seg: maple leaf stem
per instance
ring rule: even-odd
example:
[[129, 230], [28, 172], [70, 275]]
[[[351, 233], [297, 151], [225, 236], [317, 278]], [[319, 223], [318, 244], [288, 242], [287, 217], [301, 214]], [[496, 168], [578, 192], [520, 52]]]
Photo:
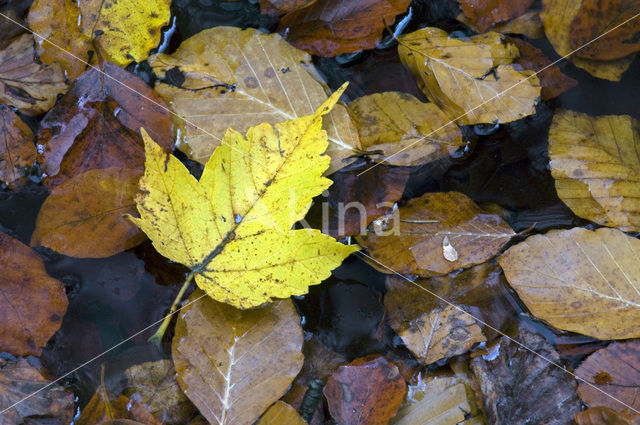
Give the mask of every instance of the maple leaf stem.
[[187, 289], [191, 283], [197, 271], [193, 269], [188, 275], [185, 280], [172, 305], [168, 314], [163, 319], [162, 323], [158, 329], [147, 341], [159, 347], [162, 341], [164, 334], [166, 331], [174, 314], [177, 310], [180, 303]]

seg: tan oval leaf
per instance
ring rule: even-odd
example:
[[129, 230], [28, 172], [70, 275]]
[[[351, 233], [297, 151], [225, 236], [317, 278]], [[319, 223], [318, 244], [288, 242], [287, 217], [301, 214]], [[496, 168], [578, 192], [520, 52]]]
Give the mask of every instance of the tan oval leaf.
[[304, 420], [293, 407], [286, 403], [281, 401], [278, 401], [270, 407], [261, 418], [257, 425], [304, 425], [308, 424]]
[[18, 180], [24, 179], [34, 162], [36, 155], [36, 151], [33, 132], [18, 116], [12, 109], [5, 105], [0, 105], [0, 181], [11, 185]]
[[264, 410], [281, 396], [301, 369], [303, 362], [302, 348], [303, 336], [300, 321], [291, 300], [282, 300], [267, 307], [241, 311], [213, 300], [198, 289], [189, 298], [178, 319], [172, 345], [173, 360], [178, 374], [178, 382], [186, 394], [211, 424], [250, 425], [262, 414]]
[[605, 340], [640, 337], [640, 324], [638, 320], [640, 308], [640, 241], [616, 229], [602, 228], [592, 231], [581, 228], [574, 228], [569, 230], [553, 230], [543, 235], [535, 235], [508, 249], [498, 260], [509, 282], [535, 317], [548, 321], [554, 327], [575, 332]]

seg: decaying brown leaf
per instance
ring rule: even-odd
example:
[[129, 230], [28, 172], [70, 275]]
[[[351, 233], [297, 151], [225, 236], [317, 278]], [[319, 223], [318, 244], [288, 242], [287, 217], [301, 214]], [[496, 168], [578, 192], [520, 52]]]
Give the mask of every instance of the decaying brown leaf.
[[[90, 69], [77, 78], [69, 91], [43, 119], [38, 136], [39, 160], [46, 176], [44, 183], [51, 188], [87, 170], [114, 167], [120, 167], [133, 169], [144, 165], [144, 146], [139, 130], [142, 126], [148, 130], [150, 136], [167, 151], [172, 150], [173, 140], [170, 115], [164, 106], [164, 101], [140, 78], [109, 62], [103, 62], [101, 70], [112, 78], [106, 76], [96, 69]], [[126, 84], [129, 88], [123, 87], [118, 81]]]
[[315, 0], [259, 0], [260, 9], [262, 14], [273, 15], [283, 15], [288, 13], [299, 9], [313, 2]]
[[16, 239], [0, 232], [0, 271], [0, 334], [0, 351], [4, 351], [17, 355], [40, 355], [42, 348], [61, 325], [68, 303], [63, 284], [47, 275], [43, 262], [39, 255]]
[[134, 195], [138, 190], [138, 181], [143, 171], [139, 169], [135, 170], [117, 167], [102, 169], [93, 169], [71, 178], [54, 188], [46, 199], [40, 210], [30, 244], [34, 246], [44, 246], [68, 256], [83, 258], [101, 258], [108, 257], [133, 247], [144, 241], [146, 237], [139, 229], [122, 215], [135, 213]]
[[419, 165], [448, 156], [464, 144], [460, 130], [434, 103], [423, 103], [410, 94], [398, 92], [383, 92], [357, 98], [349, 104], [349, 112], [357, 128], [362, 148], [372, 158], [382, 160], [392, 165], [409, 166]]
[[58, 95], [67, 91], [68, 87], [65, 81], [65, 75], [59, 64], [43, 65], [37, 61], [33, 35], [27, 33], [10, 40], [0, 43], [0, 102], [9, 104], [17, 108], [23, 113], [30, 115], [38, 115], [50, 109], [54, 104]]
[[530, 71], [517, 71], [512, 64], [519, 56], [518, 48], [512, 43], [506, 42], [501, 34], [493, 32], [472, 36], [467, 40], [451, 38], [448, 33], [438, 28], [428, 27], [400, 37], [398, 52], [403, 64], [411, 71], [419, 86], [429, 99], [438, 106], [453, 120], [462, 125], [485, 123], [504, 123], [513, 121], [535, 113], [535, 107], [540, 95], [540, 87], [537, 77]]
[[[26, 418], [34, 418], [49, 419], [55, 424], [69, 424], [74, 416], [74, 396], [72, 392], [64, 389], [61, 385], [55, 384], [50, 385], [50, 381], [45, 378], [39, 366], [35, 366], [23, 357], [15, 361], [8, 361], [0, 358], [0, 408], [3, 412], [0, 416], [0, 425], [19, 425], [25, 423]], [[38, 392], [36, 396], [31, 396], [34, 392]], [[17, 402], [21, 404], [10, 407]]]
[[534, 316], [547, 321], [556, 328], [572, 331], [604, 340], [640, 337], [640, 324], [637, 320], [640, 310], [640, 240], [629, 236], [616, 229], [602, 228], [592, 231], [580, 227], [567, 230], [553, 230], [543, 235], [535, 235], [508, 249], [498, 260], [509, 282]]
[[604, 225], [617, 227], [624, 231], [640, 231], [640, 158], [637, 153], [640, 149], [640, 123], [635, 119], [627, 115], [610, 115], [594, 117], [574, 111], [560, 110], [555, 113], [549, 133], [549, 151], [551, 171], [559, 197], [576, 215]]
[[185, 393], [210, 423], [250, 425], [274, 402], [282, 395], [302, 367], [303, 357], [301, 350], [303, 339], [299, 316], [290, 300], [282, 300], [267, 307], [248, 310], [239, 310], [213, 300], [200, 290], [196, 290], [189, 298], [178, 319], [172, 345], [173, 360], [178, 374], [178, 382]]
[[640, 399], [639, 395], [640, 383], [640, 341], [630, 341], [626, 342], [614, 343], [593, 353], [576, 369], [576, 375], [593, 385], [589, 385], [584, 382], [579, 382], [578, 391], [581, 399], [591, 407], [600, 406], [606, 406], [618, 412], [622, 412], [630, 406], [636, 410], [640, 410]]
[[278, 401], [269, 408], [261, 418], [257, 425], [305, 425], [307, 424], [294, 408], [288, 404], [281, 401]]
[[133, 424], [148, 425], [161, 425], [161, 422], [156, 419], [143, 405], [123, 395], [112, 397], [102, 383], [98, 388], [89, 402], [82, 411], [82, 413], [75, 423], [78, 425], [104, 425], [111, 424], [115, 421], [125, 421], [123, 425], [131, 425], [130, 420]]
[[[277, 34], [268, 35], [251, 28], [244, 30], [233, 27], [216, 27], [201, 32], [183, 42], [173, 55], [158, 54], [148, 59], [156, 74], [162, 78], [182, 73], [176, 86], [162, 83], [156, 85], [156, 90], [168, 103], [172, 111], [190, 123], [176, 117], [175, 121], [178, 137], [178, 148], [192, 159], [204, 164], [221, 141], [224, 134], [229, 127], [243, 133], [251, 127], [263, 122], [272, 124], [311, 114], [327, 99], [327, 89], [311, 63], [310, 55], [291, 46]], [[330, 141], [327, 153], [333, 159], [328, 174], [341, 168], [353, 161], [350, 157], [361, 151], [357, 132], [344, 106], [338, 104], [323, 120], [323, 128], [327, 131]]]
[[597, 406], [574, 414], [574, 419], [578, 425], [640, 425], [640, 415], [633, 413], [629, 410], [625, 412], [621, 412], [602, 406]]
[[409, 201], [405, 205], [381, 218], [383, 225], [377, 226], [375, 221], [370, 227], [370, 231], [364, 235], [358, 236], [359, 243], [365, 247], [373, 259], [381, 263], [385, 273], [392, 273], [386, 267], [400, 273], [410, 273], [425, 277], [441, 275], [487, 261], [499, 251], [515, 234], [505, 221], [497, 215], [483, 213], [476, 204], [463, 194], [455, 192], [429, 193]]
[[[483, 397], [484, 412], [488, 423], [501, 425], [522, 424], [568, 425], [573, 424], [573, 414], [581, 410], [581, 404], [576, 392], [576, 381], [561, 369], [553, 365], [549, 361], [560, 363], [559, 356], [550, 344], [540, 335], [521, 329], [518, 340], [523, 346], [517, 344], [505, 337], [501, 338], [488, 354], [474, 358], [471, 363], [473, 371], [480, 383]], [[528, 350], [533, 350], [546, 358], [541, 357]]]
[[369, 356], [367, 357], [359, 358], [348, 364], [340, 367], [329, 378], [324, 389], [324, 394], [327, 400], [331, 415], [340, 425], [386, 425], [390, 418], [394, 416], [405, 395], [406, 389], [406, 384], [396, 365], [388, 361], [383, 357]]
[[343, 53], [355, 52], [359, 50], [374, 48], [380, 40], [385, 24], [390, 25], [394, 22], [396, 16], [405, 12], [411, 0], [316, 0], [305, 7], [287, 14], [281, 19], [278, 30], [288, 42], [301, 49], [318, 56], [330, 57]]
[[534, 0], [515, 0], [511, 1], [495, 0], [458, 0], [463, 13], [472, 21], [479, 30], [478, 32], [485, 32], [496, 23], [506, 21], [521, 15], [527, 10]]
[[[538, 10], [531, 10], [513, 19], [506, 22], [501, 22], [494, 25], [490, 30], [503, 34], [520, 34], [525, 36], [530, 39], [536, 39], [544, 37], [544, 28], [541, 21]], [[456, 19], [468, 26], [478, 33], [482, 33], [474, 24], [470, 19], [463, 14], [460, 14]]]
[[12, 187], [25, 178], [34, 163], [36, 155], [36, 151], [33, 132], [19, 117], [11, 108], [5, 105], [0, 105], [0, 181], [5, 183]]

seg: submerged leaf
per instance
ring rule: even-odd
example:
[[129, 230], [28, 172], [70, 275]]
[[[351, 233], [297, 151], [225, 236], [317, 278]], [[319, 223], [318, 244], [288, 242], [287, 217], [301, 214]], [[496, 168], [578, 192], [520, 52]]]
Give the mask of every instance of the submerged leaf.
[[480, 32], [485, 32], [496, 23], [506, 21], [523, 14], [533, 2], [535, 0], [512, 0], [508, 1], [502, 0], [457, 0], [464, 14], [471, 19]]
[[34, 142], [34, 136], [31, 130], [19, 117], [12, 109], [5, 105], [0, 105], [0, 181], [12, 186], [24, 178], [34, 163], [36, 155], [36, 148]]

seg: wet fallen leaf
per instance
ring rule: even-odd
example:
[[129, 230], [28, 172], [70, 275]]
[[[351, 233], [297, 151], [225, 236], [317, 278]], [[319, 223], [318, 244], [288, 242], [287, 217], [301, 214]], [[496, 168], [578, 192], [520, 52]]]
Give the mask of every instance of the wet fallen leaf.
[[0, 232], [0, 268], [3, 272], [0, 276], [0, 342], [0, 351], [4, 351], [17, 355], [40, 355], [42, 348], [61, 325], [68, 303], [63, 284], [47, 275], [43, 262], [39, 255], [16, 239]]
[[[87, 62], [90, 58], [89, 50], [97, 49], [103, 58], [113, 62], [120, 66], [125, 66], [133, 61], [140, 62], [148, 56], [148, 52], [159, 44], [161, 36], [161, 28], [169, 23], [170, 13], [170, 0], [88, 0], [77, 2], [70, 0], [35, 0], [30, 9], [28, 20], [31, 28], [37, 33], [48, 39], [52, 44], [39, 39], [38, 46], [40, 56], [45, 63], [59, 62], [64, 66], [72, 80], [84, 70], [84, 64], [78, 65], [79, 60]], [[74, 54], [60, 54], [60, 47]]]
[[383, 357], [370, 356], [357, 359], [346, 365], [341, 366], [330, 376], [324, 389], [324, 394], [327, 400], [331, 415], [335, 421], [341, 425], [386, 425], [390, 418], [394, 416], [405, 395], [406, 385], [396, 365], [388, 361]]
[[[228, 127], [244, 133], [251, 127], [263, 122], [273, 124], [310, 114], [327, 99], [327, 90], [312, 64], [310, 55], [291, 46], [277, 34], [267, 35], [255, 29], [242, 30], [234, 27], [215, 27], [201, 32], [183, 42], [173, 55], [158, 54], [148, 59], [159, 78], [178, 75], [176, 86], [162, 83], [156, 85], [156, 90], [167, 102], [175, 113], [189, 121], [176, 118], [175, 123], [178, 134], [178, 147], [190, 158], [204, 164], [221, 141]], [[324, 121], [323, 128], [328, 132], [330, 143], [327, 152], [332, 158], [329, 174], [353, 161], [349, 157], [359, 152], [360, 145], [357, 132], [344, 106], [337, 105]]]
[[[89, 402], [84, 408], [80, 416], [75, 423], [78, 425], [105, 425], [121, 420], [131, 421], [145, 425], [161, 425], [161, 422], [156, 419], [143, 405], [123, 395], [115, 397], [111, 396], [107, 391], [104, 385], [100, 385]], [[129, 421], [123, 424], [130, 425]]]
[[640, 158], [636, 153], [640, 148], [640, 123], [635, 119], [626, 115], [610, 115], [595, 117], [574, 111], [560, 110], [555, 113], [549, 133], [549, 151], [551, 171], [559, 198], [577, 215], [603, 225], [619, 227], [622, 231], [640, 231], [640, 192], [637, 185], [640, 180]]
[[[15, 361], [0, 359], [0, 410], [4, 413], [0, 414], [0, 425], [19, 425], [24, 423], [28, 417], [57, 418], [58, 423], [69, 424], [74, 416], [74, 396], [72, 392], [64, 389], [61, 385], [53, 384], [43, 376], [39, 366], [35, 366], [23, 357]], [[25, 398], [32, 395], [35, 391], [39, 391], [36, 396]], [[19, 402], [16, 406], [10, 407]]]
[[24, 16], [30, 5], [30, 0], [15, 0], [10, 2], [4, 1], [0, 6], [0, 12], [7, 17], [0, 20], [0, 42], [8, 40], [17, 36], [26, 31], [23, 27], [17, 25], [14, 21], [26, 27], [28, 26], [24, 18]]
[[[90, 69], [76, 80], [69, 91], [43, 119], [38, 135], [39, 161], [45, 175], [44, 183], [51, 188], [88, 170], [112, 167], [136, 168], [144, 165], [144, 147], [139, 131], [140, 127], [148, 128], [151, 135], [167, 152], [174, 146], [169, 112], [162, 108], [163, 100], [138, 77], [109, 62], [104, 62], [101, 70], [112, 78], [105, 76], [97, 69]], [[126, 88], [115, 80], [125, 83], [130, 88]]]
[[[520, 34], [525, 36], [530, 39], [544, 38], [544, 28], [540, 19], [539, 12], [538, 10], [531, 10], [513, 19], [506, 22], [501, 22], [494, 25], [490, 30], [503, 34]], [[456, 19], [473, 29], [475, 32], [479, 33], [484, 32], [479, 30], [468, 17], [461, 13]]]
[[480, 30], [477, 32], [485, 32], [495, 24], [501, 22], [506, 21], [521, 15], [527, 10], [534, 0], [516, 0], [512, 1], [496, 0], [458, 0], [462, 11], [475, 25]]
[[372, 158], [382, 160], [392, 165], [409, 166], [419, 165], [448, 156], [459, 147], [464, 146], [460, 130], [434, 103], [423, 103], [410, 94], [395, 92], [383, 92], [357, 98], [349, 104], [349, 112], [357, 128], [362, 148]]
[[606, 406], [618, 412], [625, 410], [629, 406], [640, 411], [640, 399], [639, 395], [640, 381], [640, 341], [629, 341], [627, 342], [613, 343], [606, 347], [595, 352], [585, 359], [576, 370], [576, 375], [593, 385], [580, 381], [578, 387], [578, 392], [582, 400], [591, 407], [600, 406]]
[[278, 29], [289, 43], [316, 56], [332, 57], [338, 54], [354, 52], [364, 49], [372, 49], [380, 42], [385, 25], [392, 25], [396, 16], [406, 12], [411, 0], [316, 0], [305, 7], [287, 14], [281, 19]]
[[260, 8], [262, 14], [275, 15], [283, 15], [292, 11], [297, 10], [313, 2], [315, 0], [259, 0]]
[[535, 317], [549, 322], [552, 326], [605, 340], [640, 337], [640, 325], [637, 320], [640, 309], [640, 264], [637, 257], [640, 252], [640, 240], [629, 236], [616, 229], [602, 228], [592, 231], [580, 227], [567, 230], [553, 230], [543, 235], [535, 235], [508, 249], [498, 260], [509, 282]]
[[604, 406], [599, 406], [597, 407], [590, 408], [582, 412], [578, 412], [574, 414], [574, 419], [578, 425], [640, 425], [640, 415], [638, 415], [629, 411], [622, 413]]
[[519, 56], [518, 48], [512, 43], [506, 42], [501, 34], [493, 32], [472, 36], [467, 40], [451, 38], [448, 33], [438, 28], [429, 27], [401, 36], [398, 52], [403, 64], [411, 71], [419, 86], [429, 99], [460, 125], [484, 123], [504, 123], [513, 121], [535, 113], [535, 107], [540, 95], [540, 87], [537, 77], [530, 71], [517, 71], [512, 64]]
[[355, 235], [365, 231], [370, 222], [385, 214], [402, 196], [405, 185], [409, 177], [410, 168], [389, 166], [382, 164], [368, 170], [370, 164], [354, 168], [348, 167], [335, 173], [331, 177], [334, 183], [328, 190], [328, 196], [323, 200], [328, 206], [328, 220], [323, 221], [323, 232], [337, 238], [349, 235]]
[[[480, 382], [483, 398], [484, 412], [488, 423], [504, 425], [531, 423], [550, 425], [569, 425], [573, 423], [573, 414], [581, 410], [581, 404], [576, 392], [576, 381], [561, 369], [553, 365], [549, 361], [560, 363], [559, 357], [551, 345], [540, 335], [521, 329], [518, 341], [529, 350], [504, 337], [491, 350], [488, 354], [474, 358], [471, 363], [473, 371]], [[533, 351], [545, 357], [541, 357], [528, 350]]]
[[172, 345], [173, 360], [178, 374], [178, 381], [186, 394], [210, 423], [250, 425], [262, 414], [264, 410], [281, 396], [301, 369], [303, 362], [302, 348], [303, 336], [299, 318], [291, 300], [283, 300], [267, 307], [242, 311], [210, 299], [200, 290], [196, 290], [189, 298], [178, 319]]
[[518, 70], [529, 70], [537, 72], [541, 88], [541, 99], [546, 100], [551, 99], [559, 95], [565, 91], [577, 85], [577, 81], [564, 75], [556, 65], [551, 65], [552, 62], [548, 59], [542, 51], [522, 39], [509, 37], [509, 41], [513, 42], [518, 48], [520, 52], [520, 57], [514, 64], [514, 68]]
[[305, 425], [307, 424], [293, 407], [281, 401], [278, 401], [270, 407], [261, 418], [257, 425]]
[[[409, 201], [405, 205], [383, 217], [384, 224], [378, 227], [374, 221], [368, 233], [357, 237], [358, 241], [366, 248], [373, 259], [382, 263], [381, 272], [390, 273], [383, 267], [388, 267], [396, 272], [416, 274], [425, 277], [441, 275], [487, 261], [497, 253], [515, 234], [505, 221], [497, 215], [483, 213], [476, 204], [463, 194], [455, 192], [429, 193]], [[458, 259], [452, 262], [444, 257], [443, 241], [445, 237], [458, 254]]]
[[408, 386], [406, 396], [396, 415], [389, 421], [389, 425], [471, 425], [474, 418], [480, 419], [479, 424], [483, 424], [482, 415], [478, 410], [473, 392], [463, 380], [457, 377], [445, 377], [425, 378], [421, 377], [416, 384]]
[[[575, 49], [581, 48], [575, 55], [583, 58], [599, 60], [610, 60], [619, 59], [640, 50], [640, 40], [638, 36], [640, 29], [640, 20], [634, 18], [624, 24], [640, 10], [640, 0], [582, 0], [580, 9], [572, 20], [570, 31], [570, 48]], [[614, 28], [619, 27], [603, 36], [606, 31]], [[581, 49], [584, 44], [588, 45]]]
[[183, 424], [195, 416], [196, 409], [181, 389], [176, 379], [176, 371], [171, 360], [165, 359], [133, 365], [124, 371], [128, 386], [125, 395], [144, 406], [160, 421], [164, 424]]
[[53, 188], [40, 210], [30, 244], [34, 246], [45, 246], [64, 255], [81, 258], [101, 258], [108, 257], [133, 247], [145, 240], [144, 233], [122, 215], [135, 212], [134, 194], [138, 191], [138, 181], [143, 171], [116, 167], [90, 170], [74, 177]]
[[33, 132], [19, 117], [11, 108], [5, 105], [0, 105], [0, 181], [5, 183], [12, 187], [24, 180], [29, 171], [33, 165], [36, 155], [36, 151]]
[[227, 131], [224, 144], [218, 147], [207, 163], [201, 178], [198, 182], [177, 158], [167, 155], [144, 133], [147, 156], [144, 176], [139, 183], [143, 193], [137, 195], [136, 202], [141, 218], [131, 218], [148, 235], [157, 251], [166, 257], [196, 270], [195, 282], [213, 298], [240, 308], [255, 307], [274, 299], [306, 294], [309, 286], [320, 283], [357, 247], [344, 245], [314, 229], [292, 230], [292, 226], [307, 213], [312, 199], [332, 183], [322, 175], [331, 160], [323, 153], [328, 143], [326, 135], [321, 128], [322, 116], [328, 113], [340, 95], [338, 90], [314, 114], [271, 126], [265, 123], [249, 129], [246, 138], [234, 130]]
[[10, 104], [25, 114], [32, 115], [38, 115], [50, 109], [54, 104], [58, 95], [67, 91], [68, 87], [63, 70], [58, 64], [44, 65], [37, 61], [33, 36], [29, 32], [0, 43], [0, 102]]

